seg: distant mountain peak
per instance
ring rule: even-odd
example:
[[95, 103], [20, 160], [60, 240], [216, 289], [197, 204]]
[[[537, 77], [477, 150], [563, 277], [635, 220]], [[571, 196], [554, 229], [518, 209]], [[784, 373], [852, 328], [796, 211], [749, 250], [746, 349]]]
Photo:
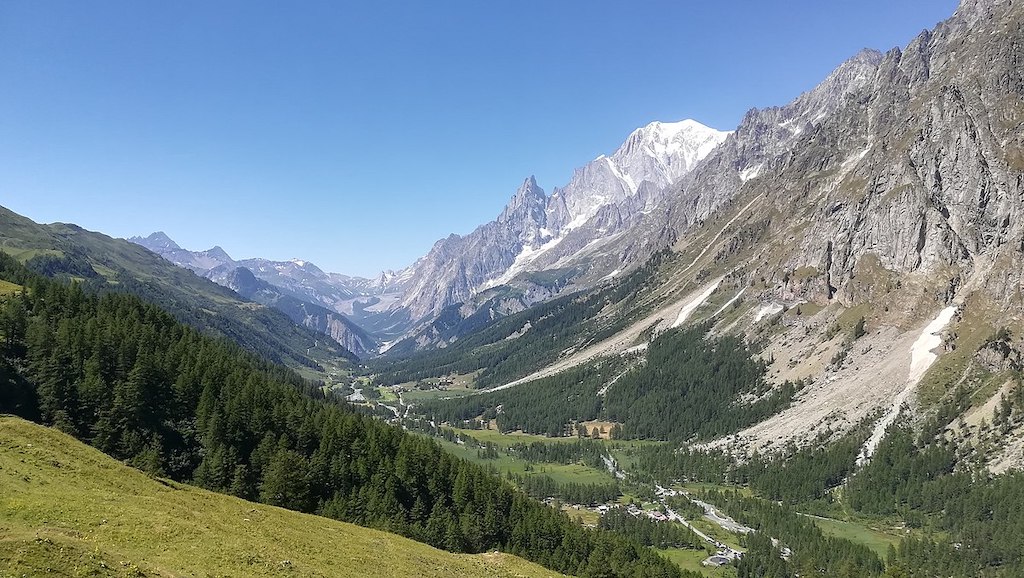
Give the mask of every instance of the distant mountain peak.
[[880, 51], [874, 48], [865, 47], [860, 50], [854, 56], [847, 60], [847, 62], [851, 62], [855, 61], [868, 63], [876, 65], [884, 58], [884, 54]]
[[203, 252], [212, 258], [227, 262], [233, 262], [233, 261], [223, 248], [216, 244], [215, 246]]
[[547, 198], [544, 191], [537, 183], [535, 177], [530, 175], [517, 190], [499, 217], [498, 222], [520, 221], [524, 219], [528, 219], [542, 226], [544, 218], [544, 210]]
[[141, 237], [137, 236], [129, 238], [128, 240], [151, 250], [157, 249], [172, 250], [179, 250], [182, 248], [166, 234], [162, 231], [157, 231], [145, 237]]

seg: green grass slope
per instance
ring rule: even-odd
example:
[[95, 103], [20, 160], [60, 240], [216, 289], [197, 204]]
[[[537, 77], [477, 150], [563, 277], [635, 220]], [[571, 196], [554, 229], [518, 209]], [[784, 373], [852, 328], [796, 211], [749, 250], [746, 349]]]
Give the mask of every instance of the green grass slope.
[[250, 502], [151, 477], [126, 466], [60, 432], [13, 417], [0, 417], [0, 578], [47, 575], [72, 577], [141, 576], [167, 577], [252, 576], [328, 577], [339, 576], [539, 577], [557, 574], [508, 554], [457, 555], [384, 532]]

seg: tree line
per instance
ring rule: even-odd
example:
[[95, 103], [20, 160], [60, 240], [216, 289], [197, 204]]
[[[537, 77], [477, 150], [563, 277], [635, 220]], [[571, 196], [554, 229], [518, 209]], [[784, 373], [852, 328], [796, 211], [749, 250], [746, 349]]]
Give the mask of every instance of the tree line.
[[560, 483], [547, 475], [536, 475], [524, 476], [510, 472], [508, 478], [532, 497], [539, 499], [556, 498], [564, 502], [575, 504], [584, 504], [594, 506], [606, 503], [617, 499], [621, 494], [618, 483], [610, 480], [606, 483], [586, 483], [570, 482]]
[[764, 362], [754, 359], [751, 351], [741, 338], [733, 336], [707, 338], [708, 324], [685, 328], [671, 329], [660, 334], [650, 342], [646, 352], [646, 361], [622, 376], [608, 389], [604, 399], [605, 417], [612, 421], [623, 422], [622, 437], [629, 439], [685, 440], [695, 436], [704, 439], [725, 435], [762, 420], [786, 407], [796, 392], [795, 384], [787, 382], [777, 389], [771, 388], [764, 379], [766, 370]]
[[597, 419], [603, 403], [597, 391], [621, 368], [622, 361], [616, 358], [610, 358], [572, 368], [552, 376], [522, 384], [510, 389], [452, 399], [423, 401], [414, 409], [440, 423], [467, 424], [477, 418], [494, 419], [500, 431], [506, 432], [520, 430], [528, 433], [557, 437], [575, 434], [571, 422]]
[[498, 548], [539, 563], [557, 571], [584, 576], [680, 576], [680, 570], [645, 547], [616, 535], [584, 529], [483, 469], [445, 453], [437, 443], [361, 415], [289, 370], [261, 360], [226, 341], [207, 337], [136, 297], [120, 294], [89, 294], [76, 284], [63, 284], [34, 275], [9, 256], [0, 254], [0, 277], [26, 288], [0, 304], [3, 381], [17, 394], [3, 397], [3, 408], [57, 427], [147, 472], [251, 499], [395, 532], [455, 552], [478, 552]]
[[800, 385], [788, 382], [774, 389], [764, 380], [765, 364], [757, 360], [742, 339], [730, 336], [707, 338], [708, 326], [668, 330], [651, 341], [643, 361], [637, 364], [618, 356], [604, 358], [505, 390], [453, 399], [427, 401], [418, 405], [416, 410], [440, 422], [469, 424], [478, 419], [495, 419], [501, 432], [517, 430], [551, 436], [574, 435], [573, 424], [600, 418], [624, 424], [614, 428], [613, 437], [624, 439], [686, 440], [695, 437], [705, 439], [730, 433], [762, 420], [788, 406]]
[[672, 522], [655, 520], [644, 515], [634, 516], [623, 507], [613, 507], [601, 516], [597, 527], [625, 535], [642, 544], [662, 549], [673, 547], [699, 550], [704, 549], [706, 543], [689, 528], [681, 524]]

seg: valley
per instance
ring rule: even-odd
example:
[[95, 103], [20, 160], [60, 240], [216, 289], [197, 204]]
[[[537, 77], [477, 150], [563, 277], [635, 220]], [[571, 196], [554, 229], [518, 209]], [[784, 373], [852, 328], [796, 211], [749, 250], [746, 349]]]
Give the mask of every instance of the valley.
[[[643, 123], [612, 150], [578, 166], [564, 185], [545, 190], [534, 176], [524, 178], [494, 219], [440, 238], [409, 266], [364, 277], [330, 272], [305, 259], [236, 258], [222, 248], [187, 250], [162, 231], [123, 240], [67, 223], [41, 224], [0, 206], [0, 576], [507, 576], [797, 578], [1000, 578], [1024, 575], [1024, 66], [1024, 4], [1009, 0], [961, 0], [954, 13], [899, 48], [858, 51], [789, 103], [750, 109], [733, 130], [717, 130], [694, 120]], [[345, 221], [371, 218], [354, 209], [331, 222], [332, 251], [358, 251]], [[318, 206], [296, 216], [274, 205], [297, 237]]]

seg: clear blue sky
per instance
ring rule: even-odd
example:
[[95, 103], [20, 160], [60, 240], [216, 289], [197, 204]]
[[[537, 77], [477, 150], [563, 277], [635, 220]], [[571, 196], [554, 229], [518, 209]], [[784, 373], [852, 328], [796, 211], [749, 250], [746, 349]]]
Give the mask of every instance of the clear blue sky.
[[204, 249], [219, 243], [234, 257], [306, 258], [331, 271], [366, 275], [407, 265], [449, 232], [464, 233], [495, 217], [523, 179], [534, 173], [546, 191], [568, 182], [573, 168], [616, 148], [632, 129], [654, 120], [695, 119], [719, 129], [733, 129], [748, 108], [783, 104], [811, 87], [859, 49], [901, 46], [954, 11], [955, 0], [717, 1], [464, 0], [381, 2], [176, 1], [172, 2], [10, 0], [0, 4], [0, 204], [40, 222], [66, 221], [118, 237], [163, 230], [188, 249]]

